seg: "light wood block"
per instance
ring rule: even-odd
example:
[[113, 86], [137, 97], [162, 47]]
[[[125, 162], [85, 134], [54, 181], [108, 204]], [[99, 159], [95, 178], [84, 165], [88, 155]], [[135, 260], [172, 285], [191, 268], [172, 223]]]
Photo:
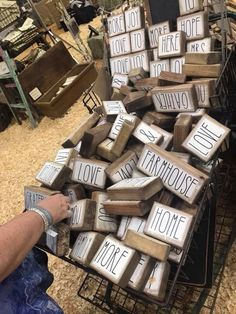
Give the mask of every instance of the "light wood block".
[[107, 121], [110, 122], [114, 122], [116, 118], [119, 113], [127, 113], [124, 105], [122, 101], [103, 101], [103, 104], [102, 104], [104, 115]]
[[174, 157], [172, 154], [153, 144], [146, 144], [138, 163], [137, 168], [148, 175], [153, 176], [159, 177], [162, 181], [164, 186], [170, 191], [184, 200], [191, 204], [195, 202], [205, 184], [209, 181], [209, 177], [193, 167], [187, 164], [178, 158]]
[[142, 253], [150, 256], [159, 260], [160, 261], [166, 261], [169, 255], [170, 250], [170, 246], [167, 244], [143, 234], [128, 229], [124, 240], [125, 245], [126, 245]]
[[104, 240], [98, 251], [90, 263], [90, 267], [94, 269], [114, 283], [118, 285], [123, 288], [127, 286], [129, 280], [138, 264], [140, 259], [140, 255], [134, 250], [126, 246], [121, 242], [111, 236], [107, 236]]
[[103, 235], [95, 232], [81, 232], [78, 236], [76, 240], [75, 244], [74, 244], [70, 254], [70, 258], [86, 266], [90, 266], [89, 265], [105, 238]]
[[182, 66], [185, 62], [185, 57], [181, 57], [179, 58], [170, 58], [170, 72], [177, 73], [183, 74], [182, 73]]
[[139, 120], [136, 116], [127, 114], [118, 114], [118, 115], [114, 123], [108, 136], [109, 136], [110, 139], [115, 140], [117, 137], [120, 131], [125, 120], [127, 120], [135, 123], [136, 124], [137, 124]]
[[158, 41], [159, 39], [158, 46], [158, 55], [160, 59], [163, 58], [173, 57], [182, 56], [185, 54], [186, 36], [185, 32], [183, 30], [179, 29], [179, 31], [175, 32], [167, 33], [169, 34], [160, 35]]
[[203, 1], [201, 0], [189, 0], [185, 1], [179, 0], [179, 3], [180, 15], [185, 15], [190, 14], [194, 12], [201, 11], [203, 10]]
[[115, 58], [110, 58], [110, 61], [111, 75], [114, 76], [114, 74], [128, 74], [130, 70], [130, 55], [123, 55], [125, 56], [113, 57]]
[[72, 215], [68, 220], [68, 224], [71, 230], [78, 231], [88, 231], [93, 230], [94, 222], [95, 218], [96, 202], [92, 200], [88, 199], [84, 199], [73, 203], [70, 206], [70, 210], [72, 211]]
[[115, 36], [120, 34], [125, 33], [126, 29], [125, 28], [125, 23], [124, 14], [122, 13], [123, 14], [113, 15], [109, 16], [107, 19], [108, 33], [110, 37]]
[[68, 254], [69, 249], [70, 235], [70, 231], [68, 225], [67, 225], [63, 223], [59, 223], [49, 228], [46, 232], [46, 246], [56, 255], [60, 257], [65, 255]]
[[164, 35], [165, 34], [170, 33], [170, 26], [169, 21], [164, 21], [164, 22], [149, 26], [148, 28], [148, 32], [149, 38], [150, 48], [154, 48], [158, 47], [158, 40], [160, 35]]
[[[162, 71], [170, 71], [170, 59], [164, 59], [162, 60], [154, 61], [150, 62], [150, 76], [151, 78], [158, 77]], [[159, 86], [159, 82], [158, 80], [158, 84]]]
[[171, 206], [172, 203], [174, 199], [174, 194], [165, 189], [163, 189], [160, 194], [159, 201], [160, 203], [164, 205]]
[[82, 199], [86, 198], [85, 192], [84, 188], [82, 184], [67, 184], [63, 190], [63, 194], [69, 197], [70, 198], [70, 202], [75, 202]]
[[206, 114], [205, 114], [192, 131], [186, 139], [182, 145], [184, 148], [207, 163], [213, 156], [222, 144], [225, 139], [228, 135], [230, 131], [230, 129], [220, 123]]
[[187, 52], [190, 53], [208, 53], [212, 51], [213, 49], [213, 41], [211, 37], [207, 37], [199, 40], [196, 40], [188, 42], [187, 43]]
[[58, 151], [56, 156], [54, 162], [59, 163], [63, 165], [68, 166], [71, 158], [75, 158], [78, 153], [74, 148], [63, 148]]
[[215, 78], [218, 78], [220, 74], [221, 66], [221, 64], [205, 65], [188, 64], [184, 64], [183, 67], [183, 74], [184, 72], [187, 76], [194, 77]]
[[165, 114], [153, 111], [150, 111], [146, 113], [143, 118], [143, 121], [150, 125], [153, 124], [161, 128], [167, 130], [172, 130], [175, 123], [175, 117]]
[[152, 97], [148, 96], [145, 91], [136, 91], [128, 94], [123, 101], [126, 109], [128, 113], [134, 112], [140, 110], [149, 108], [153, 103], [152, 101]]
[[206, 112], [206, 109], [202, 108], [199, 108], [197, 109], [193, 112], [183, 112], [179, 113], [176, 117], [177, 119], [181, 116], [187, 115], [191, 115], [193, 124], [197, 123], [202, 117]]
[[128, 83], [128, 75], [124, 74], [120, 74], [116, 73], [113, 75], [112, 82], [112, 86], [113, 88], [120, 89], [122, 85], [127, 85]]
[[163, 139], [163, 135], [158, 128], [155, 128], [155, 126], [150, 126], [146, 123], [142, 121], [141, 121], [135, 129], [133, 133], [133, 136], [143, 143], [145, 144], [150, 142], [155, 144], [160, 143], [161, 143]]
[[54, 191], [43, 187], [33, 186], [35, 185], [24, 186], [24, 208], [27, 209], [31, 208], [32, 207], [38, 203], [40, 201], [44, 199], [48, 196], [60, 193], [60, 191]]
[[186, 53], [185, 58], [185, 63], [188, 64], [197, 64], [201, 65], [214, 64], [219, 64], [221, 60], [221, 56], [219, 52], [210, 52], [206, 53]]
[[126, 85], [122, 85], [120, 89], [120, 94], [123, 94], [121, 95], [126, 96], [130, 94], [132, 92], [136, 90], [131, 86]]
[[142, 51], [146, 49], [147, 49], [146, 32], [145, 28], [143, 28], [141, 29], [130, 32], [130, 33], [131, 51], [134, 52]]
[[215, 95], [215, 79], [208, 79], [202, 80], [204, 79], [200, 80], [195, 80], [187, 82], [192, 84], [195, 86], [196, 94], [197, 92], [198, 107], [205, 108], [209, 108], [211, 107], [210, 98], [211, 96]]
[[109, 41], [110, 51], [111, 57], [117, 57], [123, 55], [125, 55], [131, 53], [130, 35], [129, 33], [125, 33], [117, 36], [111, 37], [110, 36]]
[[104, 202], [104, 207], [108, 213], [116, 215], [129, 216], [144, 216], [146, 213], [150, 211], [151, 207], [151, 203], [148, 201], [114, 201], [108, 200]]
[[109, 138], [108, 138], [103, 141], [103, 142], [99, 144], [96, 151], [96, 155], [97, 155], [105, 159], [106, 160], [113, 162], [114, 161], [118, 158], [117, 157], [112, 151], [112, 148], [114, 144], [114, 141]]
[[119, 227], [117, 233], [117, 238], [122, 239], [123, 239], [125, 235], [128, 228], [129, 224], [131, 220], [131, 217], [123, 216], [122, 215]]
[[128, 77], [130, 81], [134, 84], [139, 80], [143, 79], [148, 77], [148, 73], [142, 68], [136, 68], [134, 69], [133, 69], [129, 72]]
[[138, 52], [129, 55], [130, 65], [130, 70], [133, 69], [142, 67], [145, 70], [143, 71], [149, 72], [149, 64], [151, 56], [150, 51], [146, 50]]
[[163, 149], [167, 149], [171, 147], [172, 145], [173, 138], [173, 134], [169, 132], [168, 132], [161, 128], [153, 124], [149, 125], [157, 132], [163, 136], [163, 137], [162, 141], [157, 145], [163, 148]]
[[171, 85], [184, 84], [186, 81], [186, 75], [184, 74], [178, 73], [174, 73], [166, 71], [161, 71], [159, 78], [159, 82], [160, 86], [166, 86]]
[[184, 153], [172, 151], [170, 153], [175, 156], [179, 158], [183, 161], [189, 164], [191, 164], [191, 154], [187, 153]]
[[175, 151], [180, 152], [184, 152], [185, 150], [184, 148], [183, 150], [182, 144], [187, 137], [191, 131], [192, 127], [192, 119], [191, 115], [181, 115], [177, 120], [174, 127], [174, 128], [173, 147]]
[[125, 11], [124, 13], [125, 17], [125, 20], [126, 32], [129, 32], [143, 28], [144, 28], [145, 24], [144, 8], [139, 6], [135, 6], [137, 7], [134, 7]]
[[146, 78], [138, 80], [135, 84], [135, 88], [138, 90], [146, 91], [146, 92], [159, 85], [159, 79], [157, 77], [153, 77], [151, 78]]

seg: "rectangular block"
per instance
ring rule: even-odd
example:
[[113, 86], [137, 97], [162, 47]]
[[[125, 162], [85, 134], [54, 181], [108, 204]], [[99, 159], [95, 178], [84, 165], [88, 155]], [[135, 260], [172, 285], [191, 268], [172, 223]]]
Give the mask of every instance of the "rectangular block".
[[128, 32], [143, 28], [145, 25], [144, 8], [139, 6], [126, 10], [124, 13], [125, 17], [125, 19], [126, 31]]
[[159, 61], [160, 60], [158, 54], [158, 48], [156, 48], [152, 50], [153, 54], [153, 58], [151, 58], [155, 61]]
[[75, 159], [74, 166], [72, 176], [72, 180], [86, 185], [103, 189], [105, 185], [106, 179], [106, 175], [105, 170], [108, 165], [108, 163], [102, 161], [83, 158], [78, 157]]
[[149, 201], [122, 201], [106, 200], [104, 203], [104, 207], [108, 213], [116, 215], [129, 216], [143, 216], [148, 212], [150, 211], [151, 207], [151, 205]]
[[170, 253], [168, 259], [169, 260], [176, 263], [180, 263], [181, 259], [183, 255], [183, 250], [180, 249], [175, 247], [171, 247]]
[[117, 238], [122, 239], [123, 239], [125, 235], [128, 228], [129, 224], [131, 220], [131, 217], [123, 216], [122, 215], [119, 227], [117, 233]]
[[[122, 85], [120, 89], [120, 94], [123, 96], [125, 96], [130, 95], [128, 94], [132, 92], [136, 90], [131, 86], [126, 85]], [[125, 97], [122, 99], [123, 100]]]
[[222, 144], [225, 139], [228, 135], [230, 131], [230, 129], [220, 123], [206, 114], [205, 114], [197, 124], [189, 135], [184, 142], [182, 146], [187, 150], [207, 163], [211, 159], [217, 150]]
[[198, 40], [187, 42], [187, 52], [192, 53], [207, 53], [212, 51], [213, 49], [213, 41], [211, 37], [208, 37]]
[[109, 136], [110, 139], [115, 140], [117, 137], [120, 131], [125, 120], [127, 120], [136, 123], [138, 120], [139, 119], [135, 116], [127, 114], [125, 114], [121, 113], [123, 114], [118, 114], [118, 115], [114, 123], [108, 136]]
[[53, 162], [46, 162], [36, 176], [36, 180], [40, 182], [50, 188], [56, 190], [61, 190], [61, 189], [67, 180], [68, 181], [72, 172], [70, 168], [61, 164]]
[[88, 266], [101, 245], [105, 238], [103, 235], [95, 232], [81, 232], [78, 236], [75, 243], [74, 244], [69, 257], [81, 264]]
[[162, 189], [162, 184], [160, 179], [155, 177], [144, 177], [140, 178], [135, 178], [125, 179], [107, 188], [108, 198], [111, 200], [147, 200], [157, 193]]
[[107, 18], [107, 24], [109, 37], [115, 36], [120, 34], [125, 33], [126, 29], [125, 28], [125, 24], [124, 13], [116, 15], [112, 15], [108, 17]]
[[171, 147], [172, 145], [173, 138], [173, 134], [168, 132], [161, 128], [153, 124], [151, 124], [150, 127], [151, 127], [157, 132], [163, 136], [163, 137], [162, 141], [157, 145], [164, 149], [167, 149]]
[[218, 78], [220, 74], [221, 68], [221, 64], [205, 65], [186, 64], [184, 64], [183, 67], [183, 74], [184, 72], [187, 76], [194, 77], [215, 78]]
[[138, 90], [142, 90], [147, 92], [153, 88], [159, 85], [159, 79], [155, 77], [151, 78], [146, 78], [138, 80], [135, 84], [135, 88]]
[[70, 202], [73, 202], [86, 198], [85, 192], [84, 188], [82, 184], [66, 184], [63, 190], [63, 194], [69, 197], [70, 198]]
[[145, 109], [145, 110], [152, 105], [152, 99], [151, 97], [147, 95], [145, 91], [135, 91], [128, 94], [123, 101], [126, 109], [128, 113], [129, 113]]
[[130, 70], [133, 69], [142, 67], [146, 72], [149, 72], [149, 66], [150, 58], [150, 54], [148, 50], [144, 50], [144, 51], [139, 52], [129, 55], [130, 61]]
[[189, 0], [185, 1], [179, 0], [179, 3], [180, 15], [184, 15], [189, 14], [194, 12], [203, 10], [203, 1], [201, 0]]
[[169, 255], [170, 250], [170, 246], [167, 244], [145, 235], [132, 230], [128, 229], [124, 240], [124, 243], [128, 246], [134, 249], [139, 251], [144, 254], [148, 255], [159, 260], [160, 261], [166, 261]]
[[120, 89], [122, 85], [125, 85], [125, 87], [128, 83], [128, 75], [124, 74], [120, 74], [116, 73], [113, 75], [112, 82], [112, 87], [118, 89]]
[[145, 72], [143, 68], [134, 68], [136, 69], [132, 69], [129, 73], [128, 76], [130, 81], [134, 84], [139, 80], [142, 79], [147, 78], [149, 76], [147, 72]]
[[118, 158], [117, 157], [112, 151], [112, 148], [114, 144], [114, 141], [112, 139], [108, 138], [101, 143], [97, 146], [96, 155], [97, 155], [105, 159], [106, 160], [113, 162], [114, 161]]
[[172, 32], [168, 34], [160, 35], [158, 41], [159, 39], [158, 46], [158, 54], [159, 58], [166, 58], [170, 57], [183, 56], [185, 53], [186, 36], [183, 30], [180, 30], [176, 32]]
[[171, 155], [172, 154], [177, 157], [179, 158], [183, 161], [189, 164], [191, 164], [191, 154], [187, 153], [183, 153], [179, 152], [171, 151]]
[[103, 101], [102, 106], [104, 114], [105, 117], [107, 121], [112, 122], [114, 122], [116, 118], [119, 113], [127, 113], [124, 105], [123, 102], [118, 100], [119, 101]]
[[135, 122], [133, 122], [125, 120], [123, 124], [122, 125], [121, 129], [118, 134], [112, 146], [111, 151], [116, 157], [120, 157], [125, 149], [126, 145], [132, 134], [135, 127]]
[[56, 255], [60, 257], [65, 255], [68, 254], [69, 249], [70, 235], [70, 231], [68, 225], [67, 225], [63, 223], [59, 223], [55, 225], [50, 227], [46, 232], [46, 246]]
[[208, 36], [209, 34], [208, 18], [208, 14], [206, 12], [202, 11], [200, 12], [194, 13], [190, 15], [182, 16], [177, 18], [177, 29], [178, 31], [182, 31], [186, 33], [186, 39], [187, 41], [201, 39]]
[[158, 40], [160, 35], [164, 35], [165, 34], [170, 33], [170, 28], [169, 21], [166, 21], [164, 22], [149, 26], [148, 28], [148, 32], [149, 38], [150, 48], [154, 48], [158, 47]]
[[187, 82], [193, 84], [195, 87], [196, 92], [197, 96], [198, 103], [198, 107], [207, 108], [208, 108], [211, 106], [210, 99], [211, 96], [215, 95], [215, 88], [216, 82], [215, 84], [215, 79], [202, 79], [200, 80], [195, 80]]
[[159, 77], [160, 73], [163, 71], [169, 71], [170, 69], [170, 60], [168, 59], [164, 59], [166, 60], [162, 60], [154, 61], [150, 62], [150, 76], [151, 78], [155, 77]]
[[185, 57], [180, 57], [182, 58], [170, 58], [170, 71], [174, 73], [182, 73], [182, 66], [185, 62]]
[[63, 165], [68, 166], [70, 162], [70, 159], [75, 157], [77, 155], [77, 151], [73, 148], [63, 148], [58, 151], [56, 156], [54, 162], [59, 163]]
[[109, 42], [110, 50], [111, 57], [117, 57], [121, 55], [125, 55], [131, 53], [131, 50], [130, 37], [129, 33], [124, 33], [126, 34], [123, 34], [109, 38]]
[[118, 226], [117, 220], [115, 216], [110, 214], [105, 210], [104, 203], [108, 198], [107, 193], [103, 192], [96, 191], [92, 192], [92, 200], [96, 202], [95, 217], [94, 226], [94, 230], [97, 231], [101, 232], [112, 233], [117, 232]]
[[184, 74], [178, 73], [174, 73], [167, 71], [161, 71], [159, 78], [159, 82], [160, 86], [166, 86], [171, 85], [184, 84], [186, 81], [186, 75]]
[[138, 233], [144, 234], [145, 223], [146, 225], [146, 219], [141, 217], [131, 217], [130, 221], [129, 219], [129, 223], [125, 228], [124, 233], [121, 239], [123, 241], [125, 238], [128, 230], [132, 230]]
[[221, 56], [219, 52], [198, 53], [195, 52], [193, 53], [188, 52], [185, 56], [185, 63], [188, 64], [198, 64], [202, 65], [211, 64], [219, 64], [221, 60]]
[[180, 160], [180, 159], [172, 156], [172, 154], [162, 149], [156, 145], [152, 144], [146, 144], [138, 163], [137, 168], [148, 175], [159, 177], [162, 181], [164, 186], [170, 191], [182, 199], [186, 201], [190, 204], [194, 203], [201, 191], [203, 187], [208, 181], [209, 177], [204, 174], [193, 167]]
[[179, 152], [183, 152], [185, 151], [182, 146], [182, 145], [184, 141], [187, 137], [191, 131], [192, 127], [192, 119], [191, 115], [185, 115], [187, 116], [181, 115], [177, 120], [174, 127], [174, 128], [173, 147], [175, 151]]
[[88, 199], [84, 199], [73, 203], [70, 206], [70, 210], [72, 211], [72, 215], [68, 220], [68, 224], [71, 230], [80, 231], [88, 231], [93, 230], [94, 220], [95, 218], [96, 202], [92, 200]]
[[131, 68], [130, 65], [130, 55], [126, 55], [117, 57], [113, 58], [110, 58], [110, 61], [111, 75], [114, 76], [114, 74], [128, 74]]
[[146, 38], [146, 33], [145, 28], [134, 31], [130, 32], [131, 52], [135, 52], [141, 51], [147, 49]]
[[146, 113], [143, 118], [143, 121], [150, 125], [153, 124], [160, 127], [161, 128], [167, 130], [172, 130], [175, 123], [175, 117], [166, 114], [160, 113], [154, 111], [150, 111]]
[[156, 87], [151, 91], [154, 104], [157, 112], [188, 112], [195, 111], [197, 104], [197, 97], [195, 89], [192, 84], [181, 84], [183, 85], [159, 87]]
[[154, 127], [150, 126], [146, 123], [142, 121], [141, 121], [135, 129], [133, 133], [133, 136], [143, 143], [145, 144], [150, 142], [156, 144], [162, 142], [163, 138], [162, 132], [161, 134], [159, 131], [160, 130]]
[[121, 242], [110, 236], [107, 236], [103, 242], [95, 256], [90, 263], [90, 267], [94, 269], [107, 278], [113, 282], [121, 287], [126, 287], [128, 283], [130, 278], [138, 264], [140, 259], [140, 255], [134, 250], [126, 246]]
[[176, 118], [178, 118], [183, 115], [191, 115], [192, 119], [193, 124], [194, 123], [197, 123], [202, 117], [206, 112], [206, 109], [202, 108], [199, 108], [194, 111], [192, 112], [182, 112], [177, 115]]
[[193, 216], [176, 209], [172, 207], [166, 206], [160, 203], [155, 202], [148, 217], [148, 219], [144, 231], [144, 233], [159, 240], [163, 241], [174, 246], [182, 249], [187, 239], [190, 228], [192, 222]]
[[27, 209], [31, 208], [32, 207], [37, 203], [42, 200], [46, 198], [48, 196], [60, 193], [59, 191], [53, 191], [49, 189], [42, 187], [35, 186], [31, 185], [24, 187], [24, 208]]

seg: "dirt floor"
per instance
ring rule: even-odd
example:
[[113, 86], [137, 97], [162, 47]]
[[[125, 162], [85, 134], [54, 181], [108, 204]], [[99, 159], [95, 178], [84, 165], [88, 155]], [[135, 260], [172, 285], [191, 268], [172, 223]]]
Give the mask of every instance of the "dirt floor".
[[[38, 184], [35, 179], [35, 175], [46, 161], [52, 161], [65, 138], [70, 134], [73, 129], [77, 127], [88, 112], [84, 107], [80, 99], [74, 106], [70, 108], [63, 118], [53, 120], [46, 117], [43, 118], [36, 129], [31, 128], [28, 120], [24, 121], [22, 125], [19, 125], [14, 121], [4, 132], [0, 133], [0, 143], [1, 147], [0, 152], [0, 180], [1, 184], [0, 195], [0, 224], [5, 223], [23, 210], [24, 196], [23, 191], [24, 185]], [[59, 304], [63, 309], [65, 314], [100, 313], [104, 313], [97, 309], [77, 296], [78, 289], [84, 277], [84, 272], [54, 257], [49, 256], [49, 267], [55, 278], [54, 282], [48, 292]], [[236, 313], [236, 242], [232, 248], [228, 258], [214, 313]], [[88, 33], [86, 25], [81, 28], [81, 33], [85, 39]], [[91, 25], [97, 27], [101, 24], [97, 18]], [[68, 35], [63, 34], [62, 36], [68, 37]]]

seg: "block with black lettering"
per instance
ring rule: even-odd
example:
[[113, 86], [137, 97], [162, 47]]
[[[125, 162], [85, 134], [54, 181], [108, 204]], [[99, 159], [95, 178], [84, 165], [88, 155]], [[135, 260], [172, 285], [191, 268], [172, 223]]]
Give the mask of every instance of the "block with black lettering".
[[104, 203], [108, 198], [107, 193], [98, 191], [94, 191], [93, 193], [92, 191], [92, 198], [96, 203], [96, 208], [94, 225], [94, 229], [95, 231], [104, 232], [108, 233], [108, 232], [112, 233], [117, 232], [118, 227], [118, 223], [115, 215], [108, 213], [105, 208]]
[[144, 91], [136, 91], [128, 94], [123, 101], [123, 102], [128, 113], [134, 112], [142, 109], [146, 109], [153, 105], [152, 97], [147, 95], [148, 94]]
[[146, 31], [145, 28], [141, 28], [143, 29], [139, 29], [131, 32], [130, 33], [131, 51], [134, 52], [142, 51], [148, 48], [147, 45], [146, 35]]
[[173, 85], [184, 84], [186, 81], [186, 75], [181, 73], [176, 73], [165, 71], [161, 71], [159, 78], [159, 86], [164, 86]]
[[190, 77], [214, 78], [218, 78], [220, 74], [221, 66], [221, 64], [200, 65], [193, 64], [184, 64], [183, 67], [183, 73]]
[[133, 136], [143, 143], [151, 143], [149, 142], [156, 144], [161, 143], [163, 140], [163, 134], [161, 133], [160, 132], [158, 128], [155, 128], [155, 126], [150, 126], [146, 123], [142, 121], [141, 121], [135, 129], [133, 133]]
[[86, 198], [85, 192], [84, 188], [82, 184], [66, 184], [63, 190], [63, 194], [69, 197], [70, 198], [70, 202], [74, 202], [79, 200], [82, 199]]
[[158, 39], [160, 35], [164, 35], [165, 34], [170, 33], [170, 25], [169, 21], [165, 21], [154, 25], [149, 26], [148, 28], [148, 32], [149, 38], [150, 48], [154, 48], [158, 47]]
[[[151, 61], [150, 64], [150, 77], [152, 78], [156, 77], [159, 78], [160, 73], [163, 71], [170, 71], [170, 59], [161, 59], [163, 60]], [[158, 82], [158, 86], [160, 86], [159, 81]]]
[[144, 289], [144, 293], [153, 298], [159, 301], [164, 301], [165, 298], [167, 285], [170, 271], [170, 266], [168, 262], [161, 262], [157, 261], [155, 265], [147, 282]]
[[164, 149], [169, 149], [172, 145], [173, 138], [173, 134], [169, 132], [168, 132], [163, 129], [159, 127], [154, 124], [151, 124], [150, 127], [151, 127], [164, 137], [163, 138], [162, 140], [158, 145]]
[[196, 40], [188, 42], [187, 43], [187, 52], [192, 53], [207, 53], [212, 51], [213, 49], [213, 41], [211, 37], [207, 37], [199, 40]]
[[182, 84], [180, 85], [172, 86], [156, 87], [151, 91], [154, 104], [157, 112], [188, 112], [195, 111], [197, 104], [197, 97], [196, 93], [195, 88], [192, 84]]
[[174, 157], [171, 153], [166, 151], [154, 144], [146, 144], [140, 157], [137, 166], [137, 168], [148, 175], [153, 176], [159, 177], [162, 181], [164, 186], [170, 191], [184, 200], [190, 204], [194, 203], [205, 185], [209, 181], [209, 177], [200, 171], [188, 164], [184, 162], [178, 157]]
[[180, 15], [184, 15], [191, 14], [191, 13], [203, 10], [203, 2], [202, 0], [186, 1], [179, 0], [179, 3]]
[[110, 63], [111, 73], [112, 77], [114, 74], [128, 74], [131, 68], [130, 61], [130, 55], [123, 55], [118, 57], [110, 58]]
[[[138, 233], [144, 234], [144, 228], [146, 223], [146, 219], [142, 217], [131, 217], [127, 220], [122, 221], [124, 222], [123, 231], [122, 237], [119, 238], [123, 241], [125, 239], [127, 231], [130, 230], [136, 231]], [[123, 216], [122, 218], [125, 217], [127, 216]], [[126, 221], [126, 225], [125, 223]]]
[[115, 36], [120, 34], [125, 33], [126, 29], [125, 28], [125, 20], [123, 12], [122, 14], [112, 15], [108, 17], [107, 18], [107, 24], [109, 37]]
[[57, 153], [56, 157], [55, 158], [54, 162], [62, 164], [66, 166], [68, 166], [71, 158], [75, 158], [78, 153], [74, 148], [61, 148]]
[[161, 261], [167, 261], [167, 259], [169, 255], [170, 249], [170, 245], [160, 241], [141, 233], [139, 233], [133, 230], [128, 229], [126, 233], [124, 241], [125, 245], [126, 245], [142, 253], [150, 256]]
[[184, 148], [207, 163], [211, 159], [223, 142], [228, 135], [231, 130], [225, 126], [206, 114], [205, 114], [192, 131], [186, 139], [182, 145]]
[[174, 127], [174, 128], [173, 147], [175, 151], [180, 152], [185, 152], [185, 150], [182, 146], [182, 144], [187, 137], [191, 131], [192, 127], [192, 119], [191, 115], [181, 115], [177, 120]]
[[187, 82], [193, 84], [195, 87], [196, 92], [197, 96], [198, 103], [198, 107], [203, 108], [209, 108], [211, 107], [210, 98], [211, 96], [215, 95], [215, 87], [216, 83], [215, 79], [203, 79], [199, 80], [195, 80]]
[[136, 116], [127, 114], [118, 114], [118, 115], [112, 127], [108, 136], [110, 139], [115, 140], [117, 137], [120, 131], [125, 120], [127, 120], [135, 123], [135, 126], [139, 121], [139, 120]]
[[92, 200], [88, 199], [84, 199], [73, 203], [70, 206], [70, 210], [72, 211], [72, 215], [68, 220], [68, 224], [71, 230], [78, 231], [88, 231], [93, 230], [94, 223], [95, 217], [96, 206], [96, 202]]
[[175, 119], [173, 116], [157, 112], [153, 111], [148, 111], [144, 116], [142, 120], [148, 124], [151, 125], [153, 124], [163, 129], [168, 130], [172, 130], [174, 126], [176, 120]]
[[142, 68], [134, 68], [136, 69], [132, 69], [129, 73], [128, 76], [130, 81], [134, 84], [139, 80], [143, 79], [148, 77], [148, 73]]
[[54, 190], [61, 190], [61, 189], [65, 183], [69, 181], [72, 170], [68, 167], [58, 163], [52, 162], [46, 162], [36, 176], [36, 180], [40, 182], [46, 186]]
[[31, 208], [32, 207], [37, 203], [42, 200], [51, 195], [53, 195], [61, 192], [59, 191], [55, 191], [48, 189], [44, 187], [40, 187], [32, 185], [30, 185], [24, 187], [24, 208], [27, 209]]
[[127, 112], [124, 105], [122, 101], [103, 101], [102, 105], [104, 114], [105, 117], [108, 122], [114, 122], [116, 118], [119, 113], [127, 113]]
[[128, 75], [124, 74], [120, 74], [116, 73], [113, 75], [112, 82], [112, 87], [118, 89], [120, 89], [122, 85], [125, 85], [125, 87], [128, 83]]
[[153, 88], [157, 86], [159, 86], [159, 79], [156, 77], [152, 77], [150, 78], [146, 78], [138, 80], [135, 84], [135, 88], [138, 90], [146, 91], [147, 92]]
[[55, 225], [50, 227], [46, 232], [46, 245], [55, 255], [59, 256], [63, 256], [67, 254], [69, 250], [70, 234], [69, 226], [64, 223], [59, 223]]
[[147, 50], [144, 50], [142, 51], [130, 54], [129, 56], [130, 66], [130, 70], [137, 68], [143, 67], [144, 71], [149, 72], [149, 65], [151, 58], [151, 51]]
[[214, 64], [219, 64], [221, 60], [221, 56], [219, 52], [198, 53], [193, 52], [195, 53], [186, 53], [185, 58], [185, 63], [188, 64], [197, 64], [201, 65]]
[[128, 228], [129, 224], [131, 220], [131, 217], [126, 216], [122, 216], [121, 219], [119, 227], [117, 233], [117, 238], [122, 239], [123, 239], [125, 235]]
[[189, 232], [193, 218], [193, 216], [188, 214], [187, 213], [165, 205], [155, 202], [148, 217], [148, 219], [144, 231], [144, 233], [159, 240], [163, 241], [174, 246], [182, 249], [186, 242]]
[[182, 72], [182, 66], [185, 62], [185, 57], [178, 57], [176, 58], [170, 58], [170, 72], [175, 73], [177, 73], [182, 74], [183, 70]]
[[171, 249], [169, 255], [168, 260], [179, 264], [183, 255], [183, 250], [180, 249], [175, 247], [171, 247]]
[[157, 193], [161, 190], [163, 186], [161, 181], [159, 178], [155, 177], [143, 177], [141, 178], [135, 178], [125, 179], [107, 188], [108, 198], [111, 200], [147, 200]]
[[163, 58], [173, 57], [182, 56], [185, 54], [186, 36], [185, 32], [181, 30], [180, 31], [168, 33], [169, 34], [160, 35], [158, 41], [158, 56], [160, 59]]
[[76, 240], [70, 253], [70, 258], [74, 260], [83, 265], [88, 266], [101, 245], [105, 238], [105, 236], [96, 232], [81, 232], [78, 236]]
[[112, 281], [114, 283], [122, 287], [126, 287], [132, 275], [138, 264], [140, 259], [140, 255], [134, 250], [126, 246], [121, 242], [111, 236], [107, 236], [104, 240], [90, 264], [90, 267], [94, 269], [105, 277]]
[[131, 53], [130, 35], [129, 33], [125, 33], [117, 36], [110, 37], [109, 40], [110, 51], [111, 57], [117, 57], [121, 55], [125, 55]]
[[145, 23], [144, 8], [140, 6], [135, 6], [137, 7], [134, 7], [125, 11], [124, 16], [125, 14], [125, 20], [126, 32], [129, 32], [140, 29], [145, 27]]

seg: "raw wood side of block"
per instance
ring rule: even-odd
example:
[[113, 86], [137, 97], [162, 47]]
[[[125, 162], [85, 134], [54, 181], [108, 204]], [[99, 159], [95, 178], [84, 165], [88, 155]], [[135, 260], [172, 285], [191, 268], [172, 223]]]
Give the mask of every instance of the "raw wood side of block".
[[186, 81], [186, 75], [181, 73], [176, 73], [165, 71], [161, 71], [159, 78], [160, 87], [161, 86], [171, 85], [178, 84], [184, 84]]
[[184, 141], [187, 137], [191, 131], [192, 127], [192, 117], [187, 115], [183, 116], [180, 116], [176, 122], [174, 128], [173, 146], [175, 151], [179, 152], [183, 152], [186, 150], [184, 149], [183, 149], [182, 145]]
[[111, 149], [111, 153], [118, 157], [120, 157], [124, 150], [128, 141], [132, 134], [134, 129], [135, 129], [135, 122], [125, 120], [120, 130], [116, 139], [115, 140]]
[[219, 52], [210, 52], [208, 53], [186, 53], [185, 58], [185, 64], [196, 64], [200, 65], [215, 64], [219, 64], [220, 62], [221, 56]]
[[184, 64], [183, 67], [183, 74], [184, 72], [187, 76], [194, 77], [215, 78], [218, 78], [220, 74], [221, 66], [221, 64], [200, 65], [192, 64]]

